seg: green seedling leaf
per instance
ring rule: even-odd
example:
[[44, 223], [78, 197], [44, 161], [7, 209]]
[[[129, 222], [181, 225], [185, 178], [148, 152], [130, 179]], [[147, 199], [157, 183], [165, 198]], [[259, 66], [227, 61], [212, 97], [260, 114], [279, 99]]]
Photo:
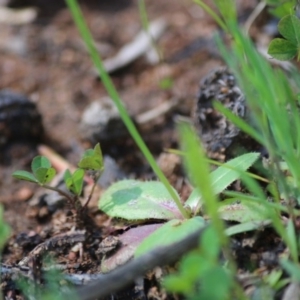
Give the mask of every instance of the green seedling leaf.
[[231, 236], [242, 233], [259, 229], [263, 228], [270, 224], [271, 224], [271, 220], [267, 220], [263, 221], [252, 221], [244, 223], [234, 225], [226, 229], [225, 231], [228, 236]]
[[[248, 153], [242, 155], [227, 162], [222, 166], [218, 168], [210, 174], [213, 190], [216, 195], [220, 193], [226, 189], [229, 185], [240, 177], [240, 171], [246, 171], [258, 158], [260, 153]], [[190, 196], [186, 202], [186, 205], [190, 206], [193, 211], [198, 205], [201, 199], [201, 195], [198, 189], [194, 189]]]
[[72, 175], [69, 170], [66, 170], [64, 174], [64, 180], [68, 190], [75, 194], [79, 196], [82, 192], [83, 185], [84, 179], [83, 181], [84, 175], [85, 173], [83, 169], [77, 169]]
[[[168, 220], [176, 218], [180, 219], [182, 216], [173, 200], [164, 185], [160, 182], [155, 181], [143, 182], [135, 180], [123, 180], [111, 185], [104, 193], [99, 201], [99, 209], [103, 211], [110, 216], [131, 220], [159, 219]], [[174, 192], [178, 195], [175, 189]]]
[[68, 190], [71, 190], [71, 188], [73, 184], [72, 176], [71, 172], [67, 169], [64, 174], [64, 181]]
[[16, 171], [12, 174], [13, 177], [18, 179], [21, 180], [37, 183], [38, 183], [38, 181], [32, 173], [26, 171], [20, 170]]
[[41, 167], [37, 169], [36, 169], [34, 174], [36, 178], [40, 184], [45, 184], [49, 182], [53, 179], [56, 174], [56, 172], [54, 168], [47, 168]]
[[51, 167], [51, 164], [48, 158], [43, 156], [36, 156], [33, 160], [31, 166], [31, 168], [33, 172], [34, 175], [36, 171], [36, 170], [40, 168], [45, 168], [47, 169]]
[[94, 149], [90, 149], [88, 150], [84, 153], [82, 158], [78, 164], [78, 165], [81, 169], [88, 170], [95, 170], [95, 171], [99, 170], [99, 171], [103, 169], [104, 167], [103, 162], [103, 158], [99, 142], [95, 147]]
[[[288, 1], [272, 9], [267, 10], [271, 13], [271, 14], [279, 19], [280, 19], [285, 16], [289, 14], [292, 10], [294, 5], [294, 3]], [[276, 4], [275, 2], [274, 4]], [[278, 4], [278, 1], [277, 2]]]
[[191, 234], [195, 231], [205, 226], [206, 223], [204, 219], [200, 217], [195, 217], [188, 220], [172, 220], [168, 222], [162, 226], [146, 238], [143, 241], [136, 250], [135, 255], [136, 257], [148, 252], [158, 247], [170, 245], [183, 239], [187, 236]]
[[268, 50], [268, 54], [272, 56], [274, 58], [280, 60], [289, 60], [293, 58], [297, 55], [297, 51], [298, 51], [297, 45], [290, 41], [283, 39], [279, 38], [275, 38], [270, 42]]
[[300, 44], [300, 20], [294, 15], [290, 15], [283, 17], [280, 21], [278, 25], [278, 30], [282, 36], [288, 40], [292, 43], [299, 46]]
[[77, 195], [79, 195], [81, 194], [84, 180], [83, 181], [84, 175], [84, 170], [82, 169], [78, 169], [74, 172], [73, 176], [74, 188], [76, 192]]
[[221, 216], [222, 219], [228, 221], [234, 221], [242, 223], [258, 221], [265, 221], [269, 219], [270, 215], [269, 208], [260, 203], [254, 202], [247, 202], [245, 203], [241, 202], [243, 203], [233, 204], [229, 204], [231, 205], [221, 203], [220, 205], [219, 212]]

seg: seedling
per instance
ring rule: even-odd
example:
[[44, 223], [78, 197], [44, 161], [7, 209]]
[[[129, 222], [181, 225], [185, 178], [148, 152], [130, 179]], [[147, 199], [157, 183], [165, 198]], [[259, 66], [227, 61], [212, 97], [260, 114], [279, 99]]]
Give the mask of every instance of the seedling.
[[[104, 167], [103, 162], [103, 158], [100, 146], [98, 143], [94, 148], [86, 150], [78, 164], [79, 168], [72, 173], [67, 169], [64, 174], [64, 181], [67, 188], [70, 193], [64, 191], [58, 188], [48, 185], [56, 175], [56, 170], [51, 165], [49, 159], [43, 156], [38, 156], [33, 159], [31, 166], [32, 173], [23, 170], [14, 172], [13, 177], [38, 184], [43, 187], [57, 192], [67, 199], [69, 205], [75, 212], [76, 223], [78, 227], [82, 227], [87, 221], [86, 208], [91, 198], [98, 180], [100, 177]], [[82, 206], [79, 199], [82, 193], [84, 181], [84, 177], [86, 173], [90, 174], [94, 182], [92, 189], [85, 204]]]
[[[181, 239], [197, 228], [205, 226], [205, 219], [210, 219], [210, 225], [201, 238], [199, 249], [183, 261], [179, 274], [172, 277], [165, 283], [171, 290], [185, 294], [191, 299], [203, 298], [208, 299], [228, 299], [246, 299], [234, 279], [237, 274], [235, 264], [231, 257], [228, 235], [252, 230], [259, 227], [258, 220], [272, 225], [287, 246], [292, 261], [281, 261], [282, 266], [295, 280], [300, 281], [299, 270], [297, 263], [299, 255], [298, 237], [293, 221], [294, 207], [284, 207], [279, 201], [279, 196], [274, 197], [274, 202], [267, 201], [268, 195], [253, 178], [247, 176], [246, 171], [258, 157], [258, 153], [247, 153], [228, 162], [210, 174], [209, 168], [202, 148], [195, 135], [186, 124], [180, 128], [181, 140], [187, 172], [195, 188], [185, 205], [181, 203], [179, 194], [169, 185], [131, 121], [99, 57], [76, 0], [66, 0], [69, 6], [109, 95], [113, 98], [127, 127], [161, 182], [144, 182], [133, 180], [121, 181], [108, 188], [99, 202], [99, 208], [110, 216], [139, 222], [154, 218], [167, 222], [146, 239], [137, 250], [135, 255], [140, 255], [152, 248]], [[299, 181], [300, 173], [298, 165], [300, 149], [300, 141], [299, 137], [300, 123], [298, 113], [283, 73], [272, 71], [256, 53], [248, 40], [244, 38], [237, 28], [236, 11], [233, 1], [214, 1], [220, 12], [221, 18], [199, 0], [194, 0], [211, 14], [223, 29], [233, 36], [233, 55], [220, 46], [223, 55], [228, 64], [239, 76], [240, 84], [247, 96], [249, 108], [254, 112], [257, 129], [252, 128], [234, 115], [230, 119], [266, 147], [271, 158], [273, 175], [282, 189], [276, 188], [283, 194], [283, 199], [287, 199], [290, 195], [299, 196], [299, 188], [292, 189], [277, 166], [279, 161], [285, 161], [296, 186]], [[81, 193], [84, 170], [91, 170], [94, 179], [98, 178], [103, 167], [100, 149], [88, 150], [79, 164], [80, 169], [73, 173], [65, 172], [65, 180], [67, 186], [77, 200]], [[289, 59], [299, 55], [299, 20], [294, 16], [286, 16], [281, 22], [279, 30], [285, 39], [280, 40], [273, 50], [278, 59]], [[15, 177], [37, 183], [45, 187], [54, 173], [46, 160], [39, 159], [40, 163], [32, 169], [33, 173], [16, 173]], [[237, 178], [242, 180], [250, 194], [222, 191]], [[230, 215], [230, 210], [226, 210], [232, 202], [238, 200], [241, 209], [239, 216]], [[223, 219], [242, 222], [226, 229]], [[280, 212], [288, 213], [290, 217], [286, 226], [282, 223]], [[269, 278], [269, 285], [275, 286], [281, 274]], [[229, 198], [221, 204], [218, 200], [218, 196], [221, 192]], [[242, 219], [246, 207], [250, 209], [246, 211], [248, 220]], [[220, 261], [221, 250], [226, 262]], [[222, 268], [228, 262], [228, 268]]]
[[290, 15], [283, 17], [280, 21], [278, 25], [278, 32], [285, 38], [276, 38], [272, 40], [269, 46], [268, 53], [274, 58], [280, 60], [289, 60], [297, 56], [298, 61], [300, 58], [300, 20], [294, 15]]

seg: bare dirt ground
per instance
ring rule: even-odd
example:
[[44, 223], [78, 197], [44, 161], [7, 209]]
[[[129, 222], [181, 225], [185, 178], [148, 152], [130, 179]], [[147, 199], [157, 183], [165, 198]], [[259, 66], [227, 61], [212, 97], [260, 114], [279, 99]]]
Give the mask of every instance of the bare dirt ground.
[[[63, 1], [37, 1], [27, 1], [28, 5], [38, 7], [38, 15], [33, 22], [21, 25], [1, 24], [0, 37], [0, 89], [9, 89], [23, 94], [35, 102], [42, 116], [45, 132], [43, 143], [56, 151], [71, 164], [76, 165], [85, 148], [92, 146], [80, 129], [80, 122], [83, 112], [90, 103], [107, 95], [100, 79], [97, 77], [85, 47], [75, 27], [71, 16]], [[113, 73], [112, 79], [133, 118], [164, 103], [176, 101], [177, 105], [167, 113], [139, 126], [139, 130], [155, 156], [159, 157], [165, 148], [177, 148], [177, 137], [174, 120], [176, 115], [191, 117], [201, 78], [216, 67], [224, 65], [212, 41], [213, 34], [217, 28], [209, 16], [190, 0], [146, 1], [150, 22], [159, 18], [163, 19], [168, 26], [157, 43], [162, 52], [163, 61], [152, 66], [143, 55], [127, 66]], [[41, 191], [33, 185], [17, 181], [10, 175], [17, 169], [29, 169], [31, 160], [38, 152], [38, 147], [30, 147], [26, 144], [14, 143], [7, 146], [2, 152], [2, 163], [0, 167], [0, 201], [4, 207], [4, 218], [12, 230], [10, 239], [4, 251], [3, 262], [11, 264], [17, 263], [37, 245], [48, 238], [66, 230], [66, 208], [51, 212], [46, 206], [36, 206], [32, 204], [31, 196], [36, 197]], [[96, 1], [88, 0], [81, 2], [84, 15], [91, 30], [103, 59], [114, 56], [120, 48], [133, 40], [141, 29], [141, 23], [137, 1], [114, 0], [110, 1]], [[151, 178], [152, 174], [148, 165], [128, 136], [120, 136], [107, 141], [101, 141], [103, 153], [112, 157], [128, 178]], [[107, 218], [97, 211], [97, 204], [95, 200], [90, 207], [91, 213], [106, 236]], [[255, 5], [256, 1], [243, 1], [239, 14], [245, 20]], [[184, 175], [179, 171], [171, 180], [184, 196], [187, 187], [177, 182]], [[68, 252], [60, 254], [60, 262], [73, 265], [76, 260]], [[95, 264], [88, 262], [88, 254], [80, 271], [96, 270]], [[165, 79], [171, 80], [171, 84], [164, 89], [161, 85]], [[18, 7], [20, 1], [12, 1], [12, 6]]]

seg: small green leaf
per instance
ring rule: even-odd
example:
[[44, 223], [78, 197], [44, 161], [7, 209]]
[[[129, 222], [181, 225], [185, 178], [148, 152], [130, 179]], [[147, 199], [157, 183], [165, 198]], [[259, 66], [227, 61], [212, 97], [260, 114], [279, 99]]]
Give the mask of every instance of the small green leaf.
[[[289, 14], [292, 10], [294, 5], [294, 3], [290, 1], [286, 1], [288, 2], [285, 2], [280, 5], [275, 7], [268, 10], [271, 14], [279, 19], [280, 19], [285, 16]], [[278, 1], [276, 0], [276, 1], [273, 5], [278, 3]]]
[[79, 196], [81, 194], [84, 180], [83, 181], [84, 176], [84, 172], [85, 173], [83, 169], [77, 169], [72, 176], [69, 170], [66, 170], [64, 174], [64, 181], [69, 191]]
[[179, 241], [183, 239], [187, 236], [205, 226], [206, 222], [202, 217], [196, 217], [186, 220], [172, 220], [166, 223], [146, 238], [141, 243], [136, 250], [135, 256], [139, 256], [161, 246], [166, 246], [174, 243]]
[[274, 38], [269, 45], [268, 52], [268, 54], [272, 56], [274, 58], [280, 60], [288, 60], [294, 58], [296, 55], [298, 50], [296, 45], [293, 43], [287, 40], [279, 38]]
[[26, 171], [18, 170], [19, 171], [15, 171], [12, 175], [13, 177], [18, 179], [21, 180], [37, 183], [38, 183], [38, 181], [32, 173]]
[[[220, 167], [218, 168], [210, 174], [213, 190], [216, 195], [220, 193], [226, 189], [229, 185], [240, 177], [240, 171], [246, 171], [258, 158], [260, 153], [247, 153], [235, 158], [230, 160]], [[194, 189], [186, 202], [186, 205], [189, 205], [192, 209], [196, 208], [201, 198], [201, 194], [199, 193], [198, 189]]]
[[73, 182], [74, 186], [73, 192], [77, 195], [79, 196], [81, 194], [84, 180], [83, 181], [84, 175], [85, 173], [83, 169], [77, 169], [74, 173], [72, 177]]
[[[166, 188], [161, 182], [153, 181], [145, 182], [134, 180], [123, 180], [111, 185], [103, 194], [99, 202], [99, 208], [111, 217], [116, 217], [131, 220], [160, 219], [167, 220], [176, 218], [178, 219], [182, 217], [182, 216]], [[175, 189], [174, 192], [178, 195]]]
[[103, 158], [99, 142], [98, 144], [97, 143], [94, 149], [89, 149], [85, 151], [82, 158], [78, 164], [78, 165], [81, 169], [90, 170], [102, 170], [104, 167], [103, 162]]
[[100, 160], [93, 156], [90, 157], [82, 158], [78, 164], [79, 168], [87, 170], [101, 170], [103, 167], [101, 160]]
[[300, 44], [300, 20], [294, 15], [290, 15], [283, 17], [280, 21], [278, 25], [278, 30], [282, 36], [288, 40], [292, 43], [299, 46]]
[[67, 169], [64, 174], [64, 181], [66, 185], [67, 189], [71, 191], [72, 186], [73, 184], [72, 175], [68, 169]]
[[47, 168], [47, 169], [51, 167], [51, 163], [50, 163], [49, 159], [43, 156], [36, 156], [33, 160], [31, 166], [32, 172], [33, 170], [33, 174], [35, 174], [36, 170], [40, 168]]
[[35, 174], [35, 176], [36, 178], [40, 184], [45, 184], [51, 181], [54, 177], [56, 173], [55, 169], [50, 167], [51, 168], [44, 168], [43, 167], [36, 169]]

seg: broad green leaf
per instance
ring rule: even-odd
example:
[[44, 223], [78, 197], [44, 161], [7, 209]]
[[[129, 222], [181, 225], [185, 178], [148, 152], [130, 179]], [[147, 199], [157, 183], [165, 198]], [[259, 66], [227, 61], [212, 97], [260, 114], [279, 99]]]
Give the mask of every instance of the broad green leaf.
[[[176, 218], [181, 218], [182, 216], [173, 200], [170, 196], [168, 191], [162, 183], [154, 181], [143, 182], [135, 180], [124, 180], [113, 184], [106, 190], [99, 201], [99, 209], [103, 211], [110, 216], [131, 220], [159, 219], [168, 220]], [[176, 191], [174, 191], [178, 195]]]
[[175, 219], [170, 221], [166, 223], [146, 238], [143, 241], [138, 247], [135, 252], [135, 256], [139, 256], [161, 246], [166, 246], [174, 243], [179, 241], [183, 239], [187, 236], [205, 226], [206, 223], [204, 219], [200, 217], [196, 217], [186, 220], [181, 220]]
[[89, 149], [85, 151], [82, 158], [78, 164], [79, 167], [86, 170], [102, 170], [104, 167], [103, 162], [103, 158], [99, 142], [98, 144], [97, 143], [94, 149]]
[[[220, 193], [226, 189], [229, 185], [240, 177], [240, 171], [246, 171], [258, 158], [260, 153], [248, 153], [242, 155], [227, 162], [222, 166], [218, 168], [210, 174], [213, 190], [216, 195]], [[201, 198], [201, 195], [198, 189], [194, 189], [190, 196], [186, 202], [186, 205], [190, 206], [193, 210], [196, 208]]]
[[229, 221], [233, 221], [243, 223], [257, 221], [265, 221], [269, 220], [270, 216], [269, 208], [261, 203], [255, 202], [240, 202], [242, 203], [230, 204], [225, 204], [221, 203], [220, 205], [219, 212], [223, 220]]
[[35, 174], [35, 176], [36, 178], [40, 184], [45, 184], [51, 181], [54, 177], [56, 173], [55, 169], [53, 168], [44, 168], [43, 167], [36, 169]]
[[51, 164], [48, 158], [44, 156], [36, 156], [33, 160], [31, 166], [31, 168], [33, 172], [34, 175], [36, 171], [36, 170], [40, 168], [50, 168], [51, 166]]
[[21, 180], [37, 183], [38, 183], [38, 181], [32, 173], [26, 171], [18, 170], [20, 171], [15, 171], [12, 175], [13, 177], [18, 179]]
[[278, 25], [278, 30], [282, 36], [288, 40], [292, 43], [299, 46], [300, 44], [300, 20], [294, 15], [290, 15], [283, 17], [280, 21]]
[[270, 42], [268, 50], [268, 54], [272, 56], [274, 58], [280, 60], [288, 60], [294, 58], [296, 55], [298, 50], [296, 45], [293, 43], [287, 40], [279, 38], [275, 38]]

